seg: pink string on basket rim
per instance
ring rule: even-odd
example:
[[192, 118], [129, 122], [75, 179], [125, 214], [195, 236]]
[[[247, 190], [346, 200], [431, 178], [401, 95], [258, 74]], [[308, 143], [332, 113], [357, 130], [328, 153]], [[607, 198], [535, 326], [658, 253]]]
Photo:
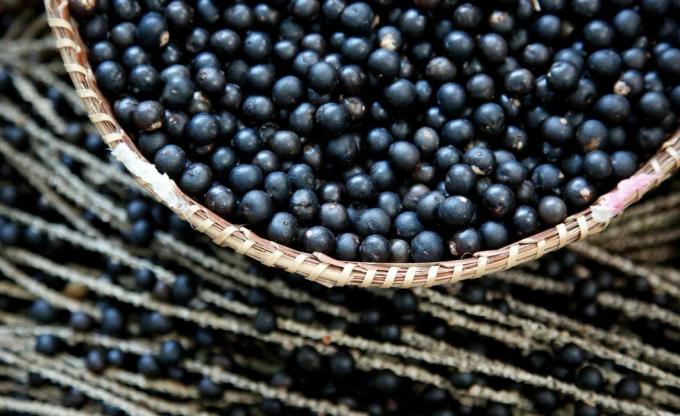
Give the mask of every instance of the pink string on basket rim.
[[626, 204], [632, 197], [658, 179], [658, 175], [646, 173], [639, 173], [628, 179], [623, 180], [618, 184], [617, 189], [604, 196], [599, 204], [592, 207], [593, 218], [599, 222], [607, 222], [621, 213], [626, 208]]

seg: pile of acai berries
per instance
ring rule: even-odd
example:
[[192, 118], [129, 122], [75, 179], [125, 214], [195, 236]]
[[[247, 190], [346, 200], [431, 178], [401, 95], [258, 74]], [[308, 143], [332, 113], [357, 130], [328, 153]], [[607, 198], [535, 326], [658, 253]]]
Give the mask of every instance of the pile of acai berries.
[[623, 178], [629, 177], [663, 142], [675, 128], [680, 105], [680, 1], [672, 0], [505, 0], [490, 1], [422, 0], [274, 0], [225, 2], [217, 0], [69, 0], [70, 9], [87, 44], [98, 85], [111, 102], [117, 120], [134, 139], [141, 152], [186, 193], [232, 223], [242, 223], [271, 240], [309, 252], [323, 252], [339, 259], [378, 262], [426, 262], [460, 257], [483, 249], [495, 249], [554, 225], [586, 207]]

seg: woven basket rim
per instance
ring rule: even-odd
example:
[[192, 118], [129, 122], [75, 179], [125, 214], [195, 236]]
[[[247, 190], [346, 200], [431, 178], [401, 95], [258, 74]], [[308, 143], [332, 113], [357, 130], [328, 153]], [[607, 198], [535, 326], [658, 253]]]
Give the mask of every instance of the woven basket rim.
[[[457, 282], [508, 269], [525, 262], [537, 259], [570, 243], [602, 231], [610, 221], [594, 218], [593, 210], [601, 207], [604, 200], [618, 192], [623, 181], [611, 191], [603, 195], [590, 207], [565, 219], [562, 223], [495, 250], [481, 251], [467, 258], [429, 263], [378, 263], [342, 261], [321, 253], [305, 253], [260, 237], [246, 227], [236, 225], [217, 215], [181, 191], [173, 181], [158, 172], [153, 164], [142, 156], [135, 144], [114, 118], [110, 104], [98, 88], [87, 55], [87, 49], [79, 34], [75, 23], [70, 17], [66, 0], [44, 0], [48, 22], [65, 67], [91, 120], [114, 155], [149, 193], [200, 232], [208, 236], [218, 245], [231, 248], [268, 266], [277, 267], [329, 287], [351, 285], [382, 288], [428, 286]], [[680, 127], [664, 143], [661, 147], [634, 175], [653, 175], [652, 179], [635, 191], [626, 195], [621, 202], [621, 209], [610, 216], [616, 216], [670, 176], [680, 167]]]

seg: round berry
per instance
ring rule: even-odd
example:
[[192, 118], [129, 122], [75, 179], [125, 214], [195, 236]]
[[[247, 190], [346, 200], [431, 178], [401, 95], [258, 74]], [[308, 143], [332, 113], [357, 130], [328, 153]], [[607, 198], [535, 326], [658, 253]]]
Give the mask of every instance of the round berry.
[[564, 201], [557, 197], [553, 196], [546, 196], [541, 199], [538, 208], [538, 215], [542, 223], [549, 225], [555, 225], [561, 223], [567, 217], [567, 207]]
[[500, 184], [492, 184], [484, 192], [482, 196], [482, 203], [492, 216], [499, 218], [504, 216], [514, 209], [515, 205], [515, 196], [511, 189], [508, 186]]
[[443, 242], [439, 234], [431, 231], [422, 231], [415, 236], [411, 241], [410, 250], [413, 260], [417, 262], [432, 262], [441, 260], [444, 252]]
[[438, 212], [438, 216], [441, 221], [448, 225], [456, 227], [465, 227], [472, 223], [475, 215], [475, 207], [471, 200], [463, 196], [453, 196], [447, 198], [439, 204]]
[[197, 197], [201, 196], [206, 192], [212, 181], [212, 176], [210, 168], [206, 165], [202, 163], [193, 163], [186, 168], [179, 180], [179, 187], [188, 194]]
[[483, 243], [482, 238], [478, 231], [473, 228], [467, 228], [453, 234], [452, 238], [449, 242], [449, 246], [451, 253], [455, 256], [460, 257], [478, 252], [481, 248]]

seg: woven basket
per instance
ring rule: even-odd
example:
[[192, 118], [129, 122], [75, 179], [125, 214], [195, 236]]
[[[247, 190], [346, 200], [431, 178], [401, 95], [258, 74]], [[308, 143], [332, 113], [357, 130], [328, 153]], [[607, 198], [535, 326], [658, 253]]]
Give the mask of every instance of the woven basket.
[[[477, 252], [469, 258], [431, 263], [409, 263], [405, 264], [352, 262], [340, 261], [320, 253], [304, 253], [265, 239], [242, 226], [231, 224], [182, 192], [172, 180], [161, 174], [139, 152], [134, 143], [113, 117], [109, 103], [97, 87], [92, 69], [87, 59], [87, 50], [68, 11], [67, 0], [45, 0], [48, 21], [66, 69], [93, 123], [112, 152], [153, 196], [220, 246], [229, 247], [266, 265], [278, 267], [329, 287], [333, 286], [356, 285], [364, 287], [374, 286], [383, 288], [429, 286], [454, 282], [508, 269], [525, 262], [533, 260], [604, 229], [610, 220], [658, 185], [680, 167], [680, 130], [675, 132], [655, 155], [633, 176], [638, 179], [622, 181], [616, 189], [603, 196], [591, 207], [566, 219], [563, 223], [497, 250]], [[612, 209], [612, 200], [616, 208]]]

